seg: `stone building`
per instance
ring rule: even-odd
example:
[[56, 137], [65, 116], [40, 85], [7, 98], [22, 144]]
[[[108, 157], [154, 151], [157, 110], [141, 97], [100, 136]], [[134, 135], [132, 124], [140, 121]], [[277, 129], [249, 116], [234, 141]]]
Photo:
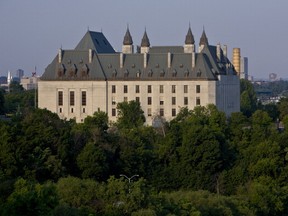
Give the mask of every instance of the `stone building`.
[[74, 50], [59, 50], [58, 54], [48, 66], [39, 81], [38, 86], [39, 108], [45, 108], [56, 113], [62, 118], [75, 118], [77, 122], [83, 122], [86, 116], [90, 115], [99, 110], [107, 112], [110, 120], [116, 121], [117, 117], [116, 107], [118, 102], [134, 100], [139, 101], [146, 117], [146, 123], [151, 125], [156, 117], [160, 116], [168, 121], [177, 115], [181, 107], [187, 107], [191, 109], [198, 105], [214, 104], [228, 115], [240, 111], [240, 89], [239, 78], [236, 74], [233, 66], [227, 57], [227, 47], [222, 48], [220, 44], [215, 46], [209, 45], [204, 29], [202, 34], [197, 53], [193, 34], [189, 26], [184, 46], [150, 46], [150, 41], [145, 30], [140, 47], [134, 52], [132, 37], [128, 27], [124, 38], [122, 52], [116, 52], [102, 33], [89, 31], [84, 36]]

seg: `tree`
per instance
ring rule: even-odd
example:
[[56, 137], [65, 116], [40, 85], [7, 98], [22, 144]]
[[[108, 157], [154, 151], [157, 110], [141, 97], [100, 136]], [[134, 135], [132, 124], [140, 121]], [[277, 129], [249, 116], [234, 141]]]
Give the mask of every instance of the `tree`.
[[117, 106], [118, 114], [117, 125], [119, 129], [123, 128], [124, 129], [129, 129], [141, 126], [146, 122], [145, 118], [143, 110], [142, 110], [139, 102], [135, 101], [128, 101], [130, 102], [126, 102], [118, 103]]
[[240, 82], [240, 108], [241, 112], [248, 117], [250, 117], [257, 108], [257, 100], [256, 93], [255, 93], [253, 85], [250, 82], [250, 81], [243, 79], [241, 79]]
[[281, 121], [287, 114], [288, 116], [288, 98], [281, 98], [279, 103], [278, 104], [278, 109], [280, 113], [280, 117]]
[[4, 108], [5, 100], [4, 96], [4, 92], [0, 87], [0, 114], [4, 114], [5, 110]]

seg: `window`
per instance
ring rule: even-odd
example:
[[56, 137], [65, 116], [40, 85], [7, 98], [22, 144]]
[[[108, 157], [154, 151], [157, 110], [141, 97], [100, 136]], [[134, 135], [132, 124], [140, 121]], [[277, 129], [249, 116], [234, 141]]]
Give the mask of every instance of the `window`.
[[176, 97], [172, 97], [172, 105], [176, 105]]
[[164, 93], [164, 86], [162, 85], [160, 85], [159, 90], [160, 88], [160, 93]]
[[200, 85], [196, 85], [196, 93], [200, 93]]
[[74, 111], [74, 109], [72, 107], [70, 111], [71, 111], [72, 114]]
[[152, 86], [150, 85], [147, 86], [147, 91], [148, 93], [152, 93]]
[[[70, 106], [74, 106], [75, 104], [75, 92], [74, 91], [70, 91]], [[73, 113], [72, 110], [71, 112]]]
[[176, 93], [176, 85], [172, 85], [171, 88], [172, 86], [171, 91], [172, 93]]
[[160, 97], [160, 105], [164, 105], [164, 98], [162, 97]]
[[112, 93], [116, 93], [116, 86], [114, 85], [112, 85]]
[[197, 97], [196, 100], [196, 105], [201, 105], [200, 97]]
[[172, 110], [172, 115], [173, 117], [176, 116], [176, 109], [174, 107]]
[[112, 108], [112, 116], [116, 116], [116, 109], [114, 108]]
[[188, 105], [188, 97], [184, 97], [184, 105]]
[[184, 93], [188, 93], [188, 85], [184, 85]]
[[58, 91], [58, 106], [63, 106], [63, 91]]
[[139, 102], [140, 104], [140, 99], [141, 98], [137, 97], [135, 98], [136, 102]]
[[60, 108], [59, 111], [59, 113], [62, 113], [62, 108]]
[[[86, 106], [86, 91], [82, 91], [81, 93], [82, 105], [82, 106]], [[85, 113], [85, 112], [84, 111], [84, 113]]]
[[164, 115], [164, 110], [165, 109], [161, 108], [159, 113], [162, 118]]
[[122, 101], [127, 102], [128, 101], [128, 97], [124, 97], [124, 100]]
[[116, 100], [114, 95], [112, 98], [112, 105], [116, 105]]
[[83, 107], [82, 112], [85, 113], [86, 111], [85, 107], [84, 109]]
[[135, 91], [136, 93], [140, 93], [140, 89], [139, 85], [136, 85], [135, 87]]
[[147, 99], [147, 104], [150, 105], [152, 104], [152, 99], [153, 98], [149, 97]]
[[148, 108], [147, 110], [147, 114], [148, 116], [152, 116], [152, 113], [151, 108]]
[[124, 85], [124, 93], [128, 93], [128, 86], [126, 85]]

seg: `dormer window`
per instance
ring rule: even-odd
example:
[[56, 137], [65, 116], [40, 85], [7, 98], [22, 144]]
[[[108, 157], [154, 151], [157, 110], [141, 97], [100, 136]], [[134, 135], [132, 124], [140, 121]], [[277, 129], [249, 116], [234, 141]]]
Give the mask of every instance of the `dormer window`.
[[160, 72], [160, 77], [164, 77], [165, 73], [164, 69], [163, 68]]
[[75, 64], [72, 64], [69, 70], [69, 76], [71, 77], [75, 77], [77, 73], [77, 68]]
[[187, 68], [184, 72], [184, 77], [188, 77], [189, 75], [189, 70]]
[[83, 77], [87, 77], [88, 75], [89, 69], [87, 65], [88, 64], [84, 64], [81, 69], [81, 76]]
[[141, 71], [139, 69], [136, 73], [136, 77], [139, 78], [141, 75]]
[[65, 71], [66, 71], [64, 64], [60, 64], [62, 65], [59, 65], [58, 72], [58, 77], [61, 77], [65, 75]]
[[173, 69], [172, 73], [172, 77], [176, 77], [177, 73], [176, 69]]
[[115, 68], [112, 73], [112, 77], [116, 77], [117, 76], [117, 72]]
[[126, 69], [124, 72], [124, 77], [128, 77], [129, 73], [130, 72]]
[[149, 70], [148, 75], [148, 77], [152, 77], [153, 73], [153, 71], [151, 70]]
[[197, 72], [197, 77], [201, 77], [201, 71], [200, 68]]

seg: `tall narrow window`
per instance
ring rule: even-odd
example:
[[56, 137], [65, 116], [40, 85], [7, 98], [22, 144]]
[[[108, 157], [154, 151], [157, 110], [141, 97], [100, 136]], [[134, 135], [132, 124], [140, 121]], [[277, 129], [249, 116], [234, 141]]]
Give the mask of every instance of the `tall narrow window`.
[[124, 97], [123, 101], [124, 99], [124, 102], [126, 102], [128, 101], [128, 97]]
[[140, 103], [140, 97], [136, 97], [135, 100], [135, 101]]
[[164, 86], [162, 85], [159, 86], [160, 93], [164, 93]]
[[70, 106], [74, 106], [75, 104], [75, 92], [74, 91], [70, 91]]
[[147, 114], [148, 116], [152, 116], [152, 113], [151, 108], [148, 108], [147, 110]]
[[188, 93], [188, 85], [184, 85], [184, 93]]
[[164, 99], [161, 95], [160, 100], [160, 105], [164, 105]]
[[112, 93], [116, 93], [116, 86], [114, 85], [112, 85]]
[[128, 86], [126, 85], [124, 85], [124, 93], [128, 93]]
[[176, 116], [176, 109], [174, 107], [172, 110], [172, 115], [173, 117]]
[[135, 86], [135, 91], [136, 93], [140, 93], [140, 86], [138, 85]]
[[172, 97], [172, 105], [176, 105], [176, 97]]
[[196, 93], [200, 93], [200, 85], [196, 85]]
[[63, 106], [63, 91], [58, 91], [58, 106]]
[[162, 107], [160, 110], [160, 113], [159, 113], [162, 118], [164, 115], [164, 109]]
[[184, 105], [188, 105], [188, 97], [184, 97]]
[[112, 108], [112, 116], [116, 116], [116, 109], [114, 108]]
[[82, 98], [82, 106], [86, 106], [86, 91], [82, 91], [81, 95], [82, 94], [81, 96]]
[[147, 91], [148, 93], [152, 93], [152, 86], [150, 85], [147, 86]]
[[152, 104], [152, 97], [148, 97], [147, 100], [147, 104], [150, 105]]
[[172, 93], [176, 93], [176, 85], [172, 85], [171, 87], [171, 91]]
[[196, 100], [196, 105], [201, 105], [200, 97], [197, 97]]

